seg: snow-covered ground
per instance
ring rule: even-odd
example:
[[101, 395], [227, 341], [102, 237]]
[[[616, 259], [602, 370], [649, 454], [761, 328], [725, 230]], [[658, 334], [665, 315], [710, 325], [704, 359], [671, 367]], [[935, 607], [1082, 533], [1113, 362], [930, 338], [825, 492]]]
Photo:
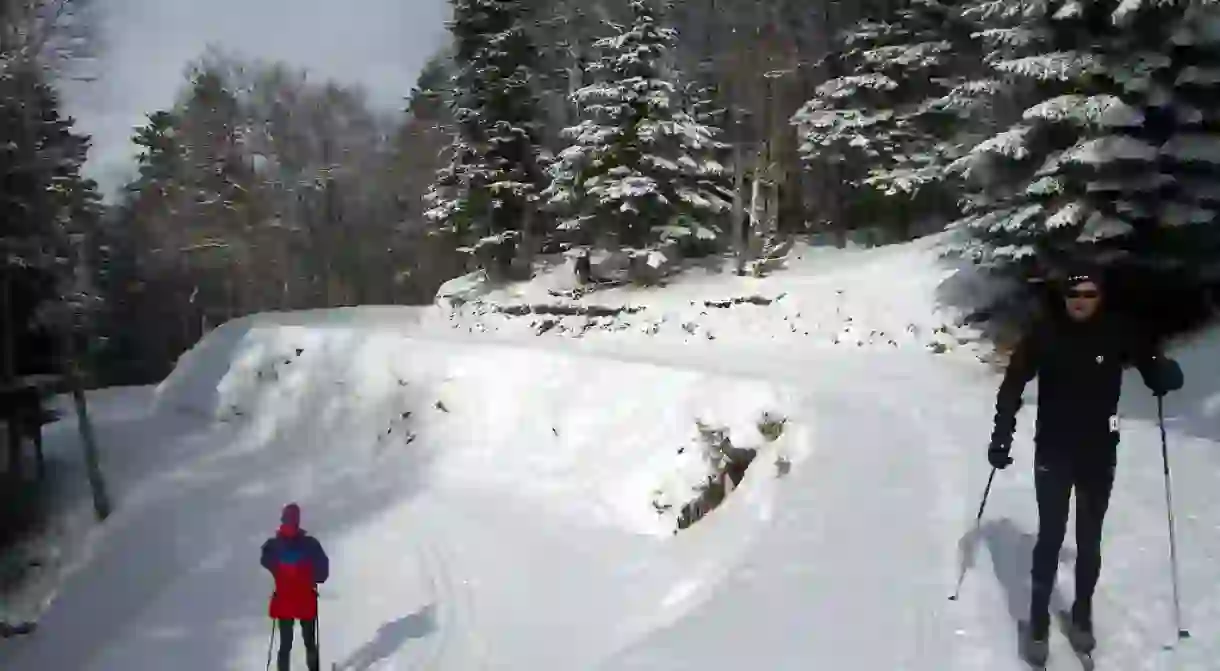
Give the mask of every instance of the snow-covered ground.
[[[954, 302], [967, 289], [978, 298], [992, 289], [982, 282], [945, 282], [955, 271], [935, 263], [941, 236], [931, 236], [907, 245], [873, 249], [839, 249], [797, 245], [778, 269], [764, 277], [736, 276], [726, 264], [690, 269], [670, 286], [649, 288], [611, 287], [571, 298], [575, 278], [565, 264], [530, 282], [471, 297], [451, 309], [430, 313], [422, 322], [440, 329], [439, 319], [454, 331], [507, 336], [576, 339], [645, 349], [659, 343], [682, 344], [706, 341], [754, 348], [784, 346], [806, 351], [847, 346], [867, 350], [906, 350], [979, 353], [973, 343], [978, 334], [960, 325], [959, 314], [939, 306], [943, 302]], [[562, 314], [592, 308], [595, 314]], [[529, 308], [532, 312], [524, 318], [512, 313]], [[619, 315], [605, 314], [621, 308]]]
[[[226, 325], [198, 345], [158, 389], [109, 390], [95, 397], [98, 431], [118, 509], [112, 520], [60, 548], [45, 576], [7, 606], [15, 617], [42, 611], [37, 635], [0, 642], [0, 667], [17, 671], [213, 670], [263, 668], [270, 630], [265, 611], [270, 582], [255, 558], [286, 500], [302, 503], [305, 526], [322, 540], [332, 558], [332, 578], [322, 589], [321, 644], [324, 661], [341, 669], [734, 669], [838, 668], [927, 671], [1024, 668], [1015, 659], [1016, 619], [1024, 614], [1035, 520], [1029, 443], [1033, 404], [1022, 413], [1015, 466], [997, 476], [980, 530], [972, 527], [987, 475], [985, 449], [997, 379], [952, 313], [936, 309], [940, 272], [926, 242], [874, 251], [799, 250], [787, 269], [761, 280], [709, 273], [650, 290], [607, 289], [571, 302], [548, 293], [565, 288], [560, 273], [450, 309], [365, 308], [254, 317]], [[1167, 405], [1185, 618], [1195, 637], [1174, 647], [1163, 481], [1155, 408], [1135, 377], [1127, 380], [1124, 438], [1098, 596], [1099, 669], [1213, 669], [1220, 654], [1220, 502], [1210, 495], [1220, 478], [1220, 338], [1179, 345], [1189, 382]], [[759, 451], [739, 486], [709, 515], [677, 534], [675, 515], [710, 469], [697, 423], [724, 429], [733, 446]], [[48, 444], [64, 481], [59, 533], [68, 537], [89, 523], [71, 420], [51, 427]], [[601, 317], [503, 314], [497, 307], [549, 305], [640, 306], [637, 312]], [[1071, 602], [1071, 538], [1061, 570], [1061, 602]], [[1057, 637], [1052, 668], [1071, 669], [1075, 661]], [[948, 601], [963, 560], [969, 569], [960, 601]], [[719, 308], [706, 305], [752, 295], [774, 301]], [[771, 441], [764, 418], [785, 420], [780, 438]]]

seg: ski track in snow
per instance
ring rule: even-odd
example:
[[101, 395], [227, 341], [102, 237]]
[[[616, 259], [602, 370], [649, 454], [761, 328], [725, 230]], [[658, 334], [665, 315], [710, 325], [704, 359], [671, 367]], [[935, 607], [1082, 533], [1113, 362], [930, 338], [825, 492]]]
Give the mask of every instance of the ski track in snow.
[[[547, 342], [549, 351], [794, 383], [810, 392], [798, 420], [812, 431], [814, 453], [777, 484], [764, 520], [753, 519], [737, 493], [710, 517], [672, 541], [615, 536], [611, 531], [582, 529], [532, 510], [525, 503], [452, 490], [424, 492], [383, 513], [408, 522], [403, 527], [380, 525], [375, 554], [393, 554], [368, 574], [330, 547], [337, 571], [323, 589], [322, 646], [324, 661], [347, 671], [371, 669], [731, 669], [746, 663], [763, 670], [805, 669], [831, 663], [847, 669], [1025, 670], [1016, 657], [1016, 623], [1027, 603], [1029, 554], [1036, 525], [1028, 431], [1035, 408], [1022, 410], [1014, 466], [997, 475], [979, 533], [970, 531], [988, 473], [985, 452], [996, 380], [974, 366], [918, 354], [760, 352], [714, 346], [628, 348]], [[210, 538], [209, 525], [244, 532], [202, 568], [176, 577], [171, 570], [198, 539], [166, 538], [170, 556], [142, 558], [105, 545], [133, 532], [120, 516], [99, 541], [102, 574], [130, 581], [142, 593], [119, 623], [99, 604], [89, 602], [88, 576], [53, 609], [38, 636], [0, 645], [0, 664], [15, 671], [111, 671], [248, 669], [265, 663], [267, 627], [256, 615], [265, 607], [265, 579], [250, 566], [267, 522], [231, 502], [218, 508], [153, 519], [167, 525], [176, 520]], [[1216, 443], [1171, 431], [1184, 617], [1196, 636], [1172, 650], [1171, 599], [1159, 437], [1154, 424], [1134, 419], [1125, 426], [1096, 605], [1099, 669], [1214, 670], [1220, 611], [1220, 504], [1207, 500], [1220, 465]], [[682, 553], [714, 535], [740, 530], [750, 545], [701, 566]], [[445, 333], [411, 338], [464, 347], [543, 347], [532, 342]], [[1069, 525], [1056, 605], [1070, 604], [1072, 529]], [[1056, 631], [1050, 669], [1080, 667]], [[948, 602], [961, 560], [970, 559], [960, 601]], [[177, 482], [171, 478], [131, 494], [156, 499]], [[365, 609], [408, 614], [378, 628]], [[204, 633], [191, 631], [191, 617], [224, 618]], [[105, 625], [88, 640], [69, 641], [93, 625]], [[1126, 394], [1142, 394], [1139, 383], [1127, 378]], [[242, 568], [222, 571], [235, 552]], [[211, 435], [219, 442], [232, 434], [220, 426]], [[538, 522], [530, 527], [509, 523], [522, 517]], [[390, 632], [383, 646], [371, 630]], [[148, 558], [146, 566], [119, 565]]]

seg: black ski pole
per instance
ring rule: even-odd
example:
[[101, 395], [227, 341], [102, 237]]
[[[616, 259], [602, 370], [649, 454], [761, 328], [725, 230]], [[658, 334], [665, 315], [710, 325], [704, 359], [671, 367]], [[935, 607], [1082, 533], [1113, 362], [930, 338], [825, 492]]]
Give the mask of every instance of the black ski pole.
[[1172, 498], [1170, 469], [1168, 457], [1166, 433], [1164, 421], [1163, 396], [1157, 396], [1158, 414], [1158, 420], [1161, 438], [1167, 508], [1173, 593], [1175, 625], [1177, 629], [1177, 635], [1179, 639], [1189, 638], [1190, 632], [1182, 626], [1179, 591], [1178, 566], [1176, 551], [1175, 527]]
[[[992, 484], [997, 469], [993, 467], [989, 476], [977, 514], [975, 524], [976, 534], [980, 526], [982, 517]], [[957, 600], [960, 594], [961, 587], [963, 583], [965, 575], [967, 569], [965, 560], [963, 561], [957, 581], [956, 588], [954, 594], [949, 597], [949, 600]]]
[[275, 619], [271, 619], [271, 631], [268, 648], [266, 670], [270, 671], [270, 669], [272, 658], [272, 653], [274, 645], [276, 626], [277, 623]]

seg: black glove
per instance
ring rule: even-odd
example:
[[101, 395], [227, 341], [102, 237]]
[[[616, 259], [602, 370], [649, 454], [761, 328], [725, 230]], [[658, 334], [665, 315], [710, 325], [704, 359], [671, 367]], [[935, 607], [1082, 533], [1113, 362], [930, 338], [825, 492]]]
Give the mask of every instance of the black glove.
[[1000, 470], [1004, 469], [1013, 462], [1007, 447], [999, 446], [993, 444], [988, 451], [988, 460], [992, 467]]
[[1184, 374], [1179, 364], [1175, 361], [1166, 357], [1158, 360], [1156, 387], [1152, 391], [1155, 396], [1161, 397], [1170, 392], [1180, 390], [1184, 384]]

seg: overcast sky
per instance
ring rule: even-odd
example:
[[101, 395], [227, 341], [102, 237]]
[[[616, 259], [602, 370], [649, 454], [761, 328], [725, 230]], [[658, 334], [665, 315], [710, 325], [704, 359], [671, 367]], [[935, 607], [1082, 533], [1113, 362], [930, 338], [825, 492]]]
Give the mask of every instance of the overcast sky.
[[211, 43], [250, 57], [281, 60], [323, 77], [364, 85], [374, 103], [399, 109], [415, 82], [421, 65], [443, 42], [448, 9], [446, 0], [106, 0], [102, 1], [102, 50], [95, 68], [101, 77], [94, 83], [65, 85], [66, 110], [78, 120], [78, 129], [94, 137], [87, 173], [100, 182], [107, 193], [133, 170], [131, 135], [147, 113], [169, 106], [183, 82], [186, 67]]

